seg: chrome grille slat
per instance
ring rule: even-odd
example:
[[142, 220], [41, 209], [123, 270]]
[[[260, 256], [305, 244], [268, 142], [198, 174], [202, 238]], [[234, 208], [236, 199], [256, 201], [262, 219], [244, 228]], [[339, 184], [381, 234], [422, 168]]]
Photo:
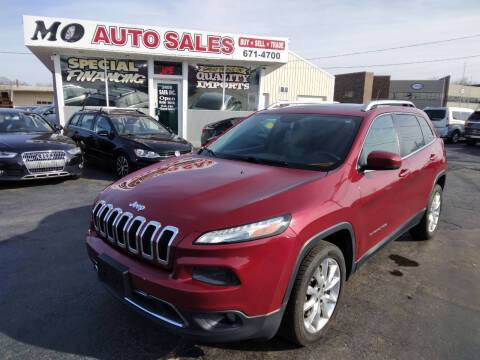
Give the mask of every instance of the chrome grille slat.
[[[116, 219], [120, 214], [121, 216], [122, 210], [119, 208], [114, 208], [108, 215], [105, 220], [106, 226], [106, 234], [107, 238], [110, 242], [114, 242], [116, 241], [114, 237], [114, 224]], [[110, 222], [112, 222], [112, 225], [110, 226]], [[111, 227], [112, 231], [110, 231], [110, 227]]]
[[[171, 226], [167, 226], [162, 229], [156, 241], [157, 261], [161, 264], [168, 264], [169, 259], [170, 249], [172, 243], [178, 233], [178, 228]], [[160, 257], [160, 253], [165, 251], [160, 251], [159, 246], [163, 245], [159, 243], [161, 239], [162, 241], [162, 236], [166, 231], [170, 231], [173, 233], [168, 241], [166, 248], [166, 255], [165, 257]]]
[[[132, 219], [128, 227], [127, 231], [127, 235], [126, 242], [128, 250], [135, 254], [139, 254], [139, 235], [146, 220], [145, 218], [140, 216], [136, 216], [136, 217]], [[132, 226], [138, 221], [140, 223], [134, 235], [135, 244], [135, 248], [133, 248], [130, 244], [130, 231], [132, 230]]]
[[47, 150], [45, 151], [37, 151], [25, 152], [21, 155], [25, 166], [30, 174], [34, 174], [54, 172], [63, 171], [65, 167], [66, 161], [66, 152], [62, 150]]
[[[129, 212], [124, 212], [119, 216], [114, 224], [114, 230], [115, 238], [117, 245], [123, 248], [126, 248], [126, 240], [125, 233], [128, 225], [133, 216], [133, 214]], [[125, 223], [121, 229], [118, 228], [123, 218], [127, 218], [127, 219]], [[123, 242], [121, 241], [120, 240], [119, 233], [122, 234], [122, 238]]]
[[[158, 264], [166, 265], [169, 263], [170, 251], [171, 246], [180, 229], [170, 225], [162, 227], [160, 222], [152, 220], [148, 220], [141, 216], [135, 216], [131, 213], [127, 211], [125, 212], [120, 208], [101, 200], [96, 203], [92, 210], [93, 223], [96, 231], [102, 238], [110, 243], [122, 248], [131, 253]], [[132, 228], [136, 231], [132, 234], [134, 242], [130, 244], [130, 233]]]
[[[150, 221], [145, 225], [143, 230], [140, 236], [140, 242], [141, 252], [142, 256], [150, 260], [152, 260], [154, 255], [153, 252], [154, 247], [153, 244], [153, 239], [155, 239], [155, 236], [158, 232], [161, 226], [162, 225], [158, 222], [154, 221]], [[150, 236], [149, 245], [150, 254], [147, 254], [144, 248], [144, 236], [146, 232], [149, 227], [154, 227], [154, 231], [153, 232]]]

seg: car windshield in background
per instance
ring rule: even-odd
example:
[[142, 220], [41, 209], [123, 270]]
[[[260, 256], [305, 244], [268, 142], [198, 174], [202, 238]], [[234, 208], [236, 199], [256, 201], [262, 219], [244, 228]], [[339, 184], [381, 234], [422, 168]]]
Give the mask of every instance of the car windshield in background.
[[349, 151], [359, 128], [362, 118], [358, 117], [316, 114], [295, 114], [271, 113], [269, 114], [257, 114], [245, 120], [209, 146], [207, 152], [218, 157], [256, 162], [270, 165], [326, 171], [337, 167], [343, 162]]
[[480, 111], [476, 111], [474, 112], [469, 116], [468, 120], [471, 121], [476, 121], [480, 120]]
[[156, 121], [152, 118], [148, 117], [116, 116], [112, 116], [111, 120], [116, 130], [119, 135], [139, 135], [162, 134], [169, 134], [169, 131], [162, 126]]
[[437, 121], [442, 120], [444, 119], [446, 114], [446, 110], [424, 110], [425, 112], [429, 117], [431, 121]]
[[36, 115], [32, 114], [11, 113], [7, 112], [0, 112], [0, 133], [27, 132], [52, 132], [53, 129], [40, 117]]

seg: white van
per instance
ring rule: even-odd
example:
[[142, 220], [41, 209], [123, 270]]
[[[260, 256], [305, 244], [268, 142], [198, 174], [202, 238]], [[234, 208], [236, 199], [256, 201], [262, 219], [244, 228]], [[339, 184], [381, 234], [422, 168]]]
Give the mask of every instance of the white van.
[[464, 128], [465, 122], [473, 112], [473, 109], [452, 107], [427, 107], [423, 111], [428, 115], [434, 126], [436, 131], [440, 137], [444, 138], [453, 143], [457, 143], [460, 137], [464, 135]]

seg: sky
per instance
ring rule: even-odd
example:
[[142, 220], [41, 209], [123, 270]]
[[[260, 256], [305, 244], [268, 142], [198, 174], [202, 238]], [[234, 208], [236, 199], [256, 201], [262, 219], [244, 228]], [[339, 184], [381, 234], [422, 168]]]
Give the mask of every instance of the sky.
[[[306, 59], [363, 51], [387, 48], [480, 34], [480, 1], [476, 0], [450, 1], [370, 0], [342, 1], [303, 0], [291, 1], [275, 0], [237, 1], [203, 0], [110, 1], [104, 0], [60, 1], [48, 0], [38, 1], [0, 0], [0, 51], [28, 52], [23, 42], [22, 14], [83, 19], [212, 31], [286, 37], [290, 38], [290, 49]], [[391, 75], [391, 79], [437, 79], [451, 74], [453, 81], [462, 78], [464, 71], [467, 79], [474, 83], [480, 83], [480, 36], [478, 37], [432, 45], [352, 56], [345, 56], [311, 61], [316, 65], [333, 74], [361, 71], [371, 71], [378, 75]], [[52, 84], [52, 75], [34, 55], [0, 54], [0, 75], [32, 84]], [[479, 55], [471, 59], [399, 66], [367, 66], [468, 56]]]

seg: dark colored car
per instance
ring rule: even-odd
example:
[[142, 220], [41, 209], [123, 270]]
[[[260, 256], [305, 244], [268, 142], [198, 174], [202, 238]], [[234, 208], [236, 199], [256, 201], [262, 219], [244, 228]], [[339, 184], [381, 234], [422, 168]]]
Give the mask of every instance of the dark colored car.
[[85, 159], [100, 162], [113, 166], [117, 175], [121, 178], [134, 170], [168, 158], [191, 152], [193, 148], [190, 143], [164, 127], [153, 118], [139, 111], [133, 110], [109, 109], [111, 110], [91, 110], [79, 111], [72, 116], [64, 130], [65, 134], [75, 140], [83, 149]]
[[55, 126], [59, 126], [60, 124], [56, 110], [56, 106], [51, 104], [50, 105], [46, 105], [37, 107], [33, 112], [43, 117], [50, 125]]
[[202, 128], [201, 142], [201, 146], [205, 145], [210, 141], [224, 133], [227, 130], [236, 124], [245, 117], [236, 117], [234, 118], [230, 118], [222, 120], [212, 123], [208, 124]]
[[480, 110], [477, 110], [471, 114], [468, 119], [465, 123], [465, 131], [464, 136], [468, 145], [474, 145], [478, 142], [480, 142]]
[[322, 338], [338, 311], [346, 280], [375, 252], [409, 230], [416, 239], [431, 239], [437, 233], [446, 176], [446, 156], [443, 141], [436, 134], [426, 114], [409, 103], [390, 101], [375, 101], [365, 105], [343, 104], [286, 107], [258, 112], [238, 124], [198, 153], [166, 161], [130, 175], [106, 188], [94, 202], [90, 226], [86, 238], [88, 253], [101, 280], [121, 301], [173, 331], [207, 341], [219, 342], [253, 338], [271, 339], [282, 325], [282, 334], [292, 341], [306, 346]]
[[15, 109], [21, 110], [27, 112], [34, 112], [34, 110], [38, 107], [36, 106], [16, 106]]
[[69, 138], [59, 134], [59, 129], [55, 129], [39, 115], [16, 109], [0, 109], [0, 180], [22, 180], [70, 176], [77, 177], [81, 175], [83, 164], [81, 149]]

